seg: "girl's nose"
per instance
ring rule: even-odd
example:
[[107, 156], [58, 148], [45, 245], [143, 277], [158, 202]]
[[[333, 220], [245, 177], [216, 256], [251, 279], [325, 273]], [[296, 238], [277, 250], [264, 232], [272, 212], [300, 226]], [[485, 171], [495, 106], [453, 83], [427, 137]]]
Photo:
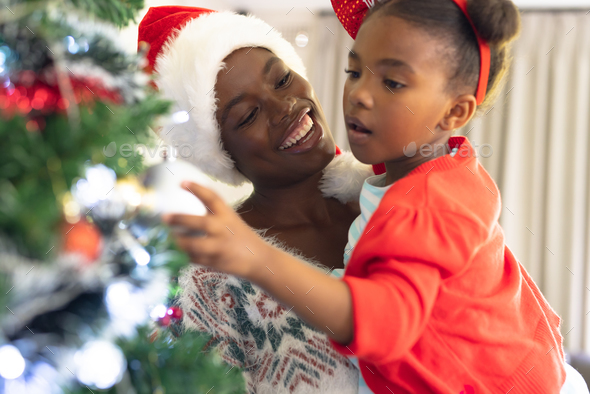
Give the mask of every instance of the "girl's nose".
[[365, 78], [360, 78], [352, 83], [348, 92], [348, 102], [354, 106], [359, 106], [367, 109], [371, 109], [374, 103], [373, 99], [373, 95], [370, 88], [369, 83]]

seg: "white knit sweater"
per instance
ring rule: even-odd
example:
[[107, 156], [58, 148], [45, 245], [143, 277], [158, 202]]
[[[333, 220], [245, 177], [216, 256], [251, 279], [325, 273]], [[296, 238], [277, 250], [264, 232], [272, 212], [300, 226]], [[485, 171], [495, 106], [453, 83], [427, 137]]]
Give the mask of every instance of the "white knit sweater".
[[[335, 351], [331, 346], [326, 335], [310, 326], [259, 288], [248, 281], [192, 264], [182, 272], [179, 281], [183, 290], [178, 302], [184, 313], [182, 325], [185, 330], [205, 332], [213, 337], [208, 347], [216, 349], [227, 363], [242, 369], [248, 392], [261, 394], [268, 393], [358, 393], [359, 371], [348, 359]], [[342, 203], [358, 199], [363, 181], [368, 176], [373, 174], [371, 168], [356, 161], [350, 152], [346, 152], [336, 157], [325, 170], [320, 187], [324, 196], [338, 198]], [[304, 260], [294, 249], [284, 249]], [[274, 239], [266, 239], [271, 243], [280, 246]]]

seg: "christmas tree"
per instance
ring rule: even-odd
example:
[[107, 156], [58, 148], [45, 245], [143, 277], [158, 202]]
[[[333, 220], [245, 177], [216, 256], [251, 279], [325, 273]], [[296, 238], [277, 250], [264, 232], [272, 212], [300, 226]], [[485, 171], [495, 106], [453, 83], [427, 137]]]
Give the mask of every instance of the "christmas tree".
[[[168, 111], [169, 103], [159, 99], [142, 70], [143, 55], [131, 56], [117, 45], [117, 29], [133, 20], [143, 5], [143, 0], [62, 0], [58, 1], [1, 1], [0, 21], [0, 303], [0, 393], [84, 393], [98, 391], [112, 393], [225, 393], [245, 391], [240, 371], [222, 364], [218, 356], [201, 351], [210, 338], [195, 334], [172, 335], [183, 312], [170, 304], [176, 290], [169, 281], [188, 260], [169, 243], [168, 230], [160, 224], [158, 217], [144, 208], [147, 193], [141, 181], [142, 157], [131, 147], [155, 145], [148, 126]], [[161, 328], [154, 335], [155, 320]], [[123, 156], [123, 146], [132, 148]]]

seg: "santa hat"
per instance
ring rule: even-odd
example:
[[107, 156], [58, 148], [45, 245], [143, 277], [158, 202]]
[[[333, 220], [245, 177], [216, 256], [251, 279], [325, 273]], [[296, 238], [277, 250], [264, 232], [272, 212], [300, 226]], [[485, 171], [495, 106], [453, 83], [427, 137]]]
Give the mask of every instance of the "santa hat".
[[[177, 111], [187, 111], [189, 116], [188, 121], [161, 132], [162, 139], [172, 145], [181, 147], [186, 143], [191, 149], [190, 161], [210, 176], [231, 185], [239, 185], [248, 181], [235, 167], [234, 162], [222, 145], [219, 126], [215, 115], [217, 108], [214, 89], [217, 74], [224, 66], [223, 59], [236, 50], [245, 47], [262, 47], [271, 51], [289, 67], [303, 77], [307, 79], [304, 65], [291, 44], [281, 37], [280, 33], [263, 21], [252, 16], [245, 16], [229, 12], [217, 12], [202, 8], [175, 6], [150, 7], [140, 24], [138, 41], [151, 44], [147, 54], [148, 70], [157, 73], [156, 84], [165, 97], [172, 100]], [[344, 203], [358, 199], [364, 179], [373, 174], [371, 167], [358, 162], [350, 152], [342, 152], [336, 147], [337, 156], [325, 169], [319, 187], [325, 197], [334, 197]]]
[[220, 135], [220, 128], [215, 115], [217, 108], [214, 88], [218, 72], [224, 67], [224, 59], [237, 49], [251, 47], [262, 47], [271, 51], [296, 73], [306, 78], [305, 66], [290, 43], [283, 38], [279, 32], [263, 21], [252, 16], [246, 16], [227, 11], [221, 12], [201, 8], [178, 6], [150, 7], [139, 25], [138, 43], [147, 42], [150, 46], [147, 58], [149, 63], [148, 70], [157, 73], [156, 84], [163, 96], [173, 101], [174, 111], [188, 111], [189, 118], [187, 122], [175, 125], [171, 130], [162, 130], [161, 137], [166, 143], [182, 148], [182, 152], [188, 152], [187, 147], [191, 149], [191, 156], [186, 159], [211, 176], [230, 185], [240, 185], [248, 180], [236, 169], [228, 152], [223, 148]]

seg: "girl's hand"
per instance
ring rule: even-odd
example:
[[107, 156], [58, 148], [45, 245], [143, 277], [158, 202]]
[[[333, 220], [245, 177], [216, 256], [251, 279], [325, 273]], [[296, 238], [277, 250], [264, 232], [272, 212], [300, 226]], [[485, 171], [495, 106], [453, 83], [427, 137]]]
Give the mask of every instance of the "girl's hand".
[[[209, 189], [191, 182], [183, 182], [183, 186], [204, 203], [208, 210], [207, 216], [199, 216], [176, 214], [164, 215], [162, 220], [169, 225], [177, 228], [173, 233], [177, 245], [188, 254], [192, 262], [206, 266], [231, 274], [247, 278], [258, 268], [259, 262], [264, 261], [263, 254], [271, 248], [253, 231], [242, 220], [218, 195]], [[196, 235], [200, 233], [204, 235]]]
[[[173, 227], [180, 228], [180, 231], [173, 231], [177, 245], [188, 254], [193, 262], [244, 278], [257, 284], [285, 305], [291, 305], [295, 313], [340, 343], [349, 343], [352, 338], [352, 301], [349, 289], [344, 282], [326, 275], [323, 271], [302, 262], [293, 256], [269, 245], [260, 237], [218, 196], [212, 191], [195, 183], [185, 182], [181, 185], [185, 187], [201, 200], [208, 210], [207, 216], [198, 216], [177, 214], [164, 216], [162, 220]], [[207, 235], [194, 235], [194, 233], [204, 233]]]

